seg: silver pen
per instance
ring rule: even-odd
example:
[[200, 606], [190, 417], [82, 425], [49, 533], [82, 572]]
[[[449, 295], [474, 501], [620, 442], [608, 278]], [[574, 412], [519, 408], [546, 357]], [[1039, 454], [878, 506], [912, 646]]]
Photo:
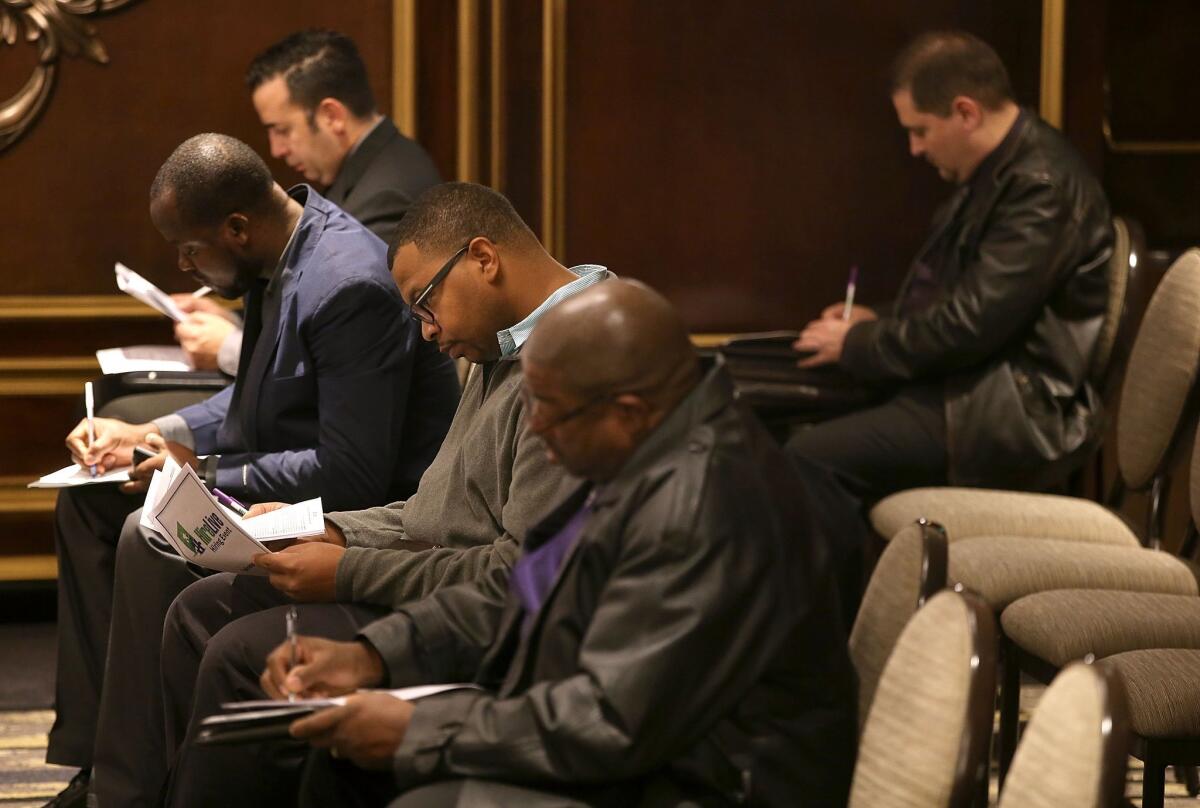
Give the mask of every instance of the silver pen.
[[[295, 605], [289, 605], [286, 615], [286, 637], [289, 647], [289, 671], [295, 667], [297, 662], [297, 642], [296, 631], [297, 613]], [[294, 702], [296, 697], [294, 693], [288, 692], [288, 702]]]

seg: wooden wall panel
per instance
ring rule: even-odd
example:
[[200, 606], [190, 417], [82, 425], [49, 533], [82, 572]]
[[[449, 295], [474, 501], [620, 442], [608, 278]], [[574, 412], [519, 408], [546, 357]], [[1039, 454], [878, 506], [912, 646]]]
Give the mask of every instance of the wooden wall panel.
[[580, 2], [568, 3], [566, 146], [566, 255], [569, 260], [606, 262], [615, 272], [648, 280], [681, 306], [693, 330], [716, 331], [798, 326], [842, 295], [849, 265], [860, 265], [860, 297], [866, 301], [890, 298], [923, 236], [934, 205], [950, 191], [927, 166], [911, 160], [888, 97], [885, 71], [897, 51], [912, 35], [932, 27], [969, 26], [994, 42], [1011, 64], [1020, 99], [1036, 104], [1039, 3], [1004, 4], [1022, 13], [999, 14], [999, 4], [942, 2], [880, 4], [871, 2], [753, 3], [717, 0], [698, 6], [685, 0]]

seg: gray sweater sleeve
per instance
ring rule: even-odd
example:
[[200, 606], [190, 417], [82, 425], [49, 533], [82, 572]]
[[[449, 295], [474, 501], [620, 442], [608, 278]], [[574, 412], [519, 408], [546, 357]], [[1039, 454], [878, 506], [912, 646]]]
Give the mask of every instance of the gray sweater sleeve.
[[[337, 600], [374, 604], [391, 607], [424, 597], [440, 587], [476, 580], [497, 567], [509, 568], [519, 553], [520, 542], [538, 519], [547, 513], [567, 476], [559, 467], [548, 462], [541, 440], [525, 432], [522, 424], [518, 426], [511, 480], [500, 515], [501, 530], [492, 543], [462, 548], [444, 547], [421, 551], [375, 549], [367, 544], [365, 535], [357, 537], [353, 546], [348, 533], [348, 548], [338, 566], [336, 581]], [[348, 521], [347, 525], [366, 534], [378, 527], [358, 525]], [[393, 506], [358, 513], [375, 515], [376, 511], [393, 510]], [[341, 527], [343, 514], [332, 520]], [[399, 522], [399, 510], [391, 514]], [[399, 537], [393, 534], [388, 541]]]
[[325, 519], [339, 528], [345, 536], [347, 548], [385, 548], [397, 541], [406, 539], [403, 514], [404, 502], [400, 501], [384, 506], [380, 506], [356, 511], [334, 512], [325, 515]]

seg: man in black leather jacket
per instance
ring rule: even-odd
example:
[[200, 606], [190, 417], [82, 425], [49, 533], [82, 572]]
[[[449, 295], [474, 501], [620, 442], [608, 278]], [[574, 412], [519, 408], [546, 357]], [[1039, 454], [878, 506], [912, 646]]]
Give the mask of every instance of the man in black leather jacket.
[[881, 385], [892, 396], [880, 405], [795, 433], [788, 450], [836, 469], [855, 492], [870, 502], [901, 488], [944, 484], [1034, 487], [1053, 479], [1074, 456], [1088, 449], [1100, 428], [1100, 402], [1087, 374], [1107, 304], [1109, 260], [1113, 241], [1109, 209], [1100, 185], [1061, 134], [1014, 101], [1005, 68], [991, 47], [967, 33], [939, 32], [920, 36], [898, 57], [893, 77], [893, 103], [914, 157], [924, 157], [958, 190], [936, 215], [930, 237], [913, 262], [898, 299], [886, 316], [856, 305], [844, 320], [842, 303], [831, 307], [805, 328], [794, 347], [813, 354], [801, 363], [811, 367], [835, 363], [863, 382]]
[[857, 519], [851, 502], [815, 495], [823, 471], [791, 462], [752, 415], [733, 401], [731, 380], [719, 366], [703, 378], [685, 329], [666, 299], [639, 284], [611, 279], [557, 306], [540, 321], [522, 354], [528, 427], [542, 438], [551, 457], [581, 479], [527, 539], [518, 563], [478, 582], [446, 588], [366, 627], [352, 644], [301, 637], [294, 668], [286, 644], [272, 654], [261, 681], [272, 697], [440, 682], [475, 681], [484, 689], [455, 691], [408, 702], [379, 693], [352, 695], [346, 704], [292, 724], [291, 733], [333, 751], [311, 757], [300, 799], [312, 805], [381, 805], [403, 792], [396, 805], [622, 806], [730, 805], [823, 806], [845, 805], [855, 749], [854, 682], [829, 571], [830, 542], [843, 521]]

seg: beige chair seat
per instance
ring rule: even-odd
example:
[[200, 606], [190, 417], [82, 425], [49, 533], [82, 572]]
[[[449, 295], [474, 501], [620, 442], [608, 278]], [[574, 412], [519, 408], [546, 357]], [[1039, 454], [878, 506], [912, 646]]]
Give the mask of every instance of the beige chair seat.
[[1111, 656], [1098, 663], [1115, 673], [1125, 687], [1131, 727], [1137, 735], [1148, 738], [1200, 738], [1200, 649], [1156, 649], [1132, 651]]
[[997, 613], [1025, 595], [1059, 589], [1096, 589], [1133, 591], [1195, 596], [1200, 592], [1196, 567], [1168, 553], [1128, 547], [1093, 544], [1082, 547], [1077, 541], [1005, 536], [983, 536], [950, 543], [947, 581], [960, 584], [980, 594]]
[[888, 541], [905, 526], [921, 518], [940, 523], [952, 542], [983, 535], [1007, 535], [1091, 542], [1133, 547], [1139, 546], [1138, 538], [1118, 516], [1095, 502], [1069, 497], [989, 489], [935, 487], [911, 489], [896, 493], [880, 501], [870, 512], [870, 520], [875, 531]]
[[1057, 667], [1062, 667], [1091, 653], [1100, 658], [1128, 651], [1159, 648], [1200, 648], [1200, 597], [1123, 591], [1105, 591], [1071, 589], [1037, 593], [1017, 600], [1005, 609], [1001, 618], [1005, 634], [1022, 649]]

